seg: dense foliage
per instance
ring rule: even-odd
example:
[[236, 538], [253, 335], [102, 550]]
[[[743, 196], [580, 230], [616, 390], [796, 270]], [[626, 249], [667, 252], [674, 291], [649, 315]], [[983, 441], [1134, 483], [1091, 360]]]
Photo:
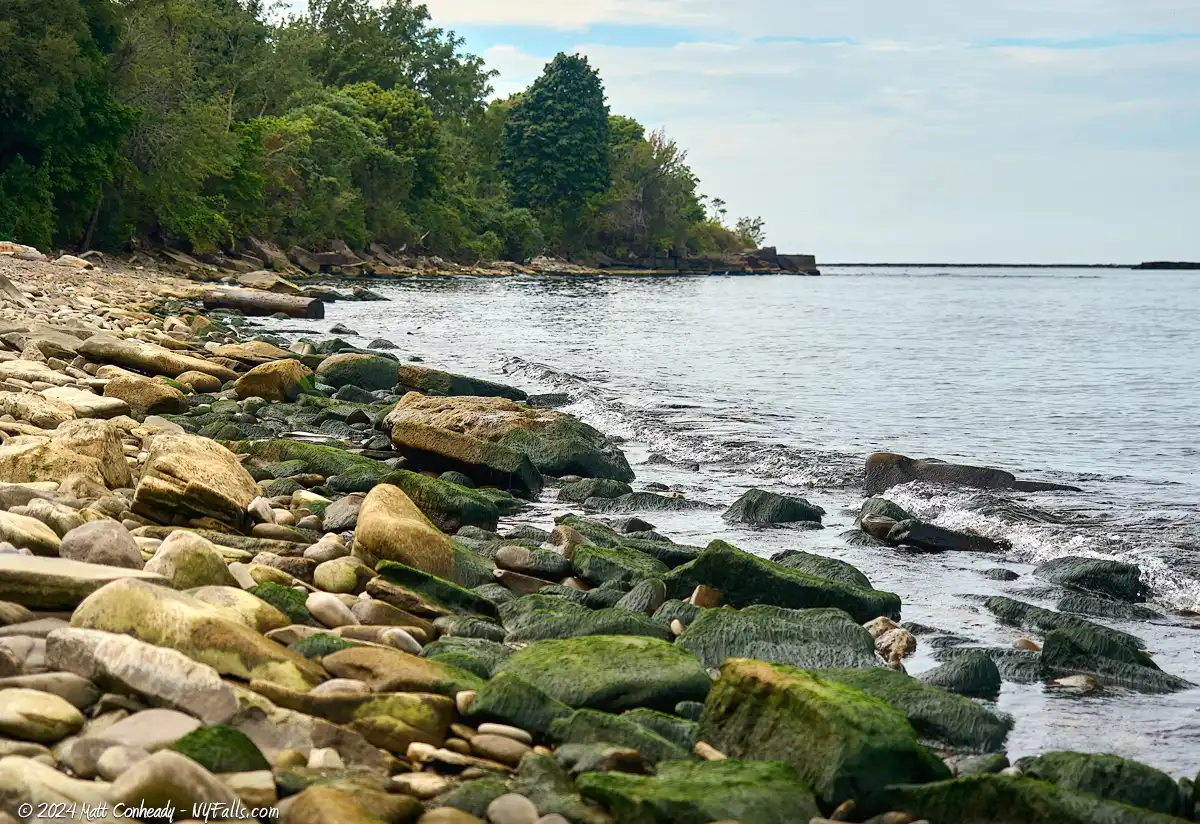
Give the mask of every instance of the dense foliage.
[[507, 100], [492, 100], [491, 73], [455, 34], [434, 26], [425, 7], [410, 0], [310, 0], [309, 13], [281, 20], [268, 15], [260, 0], [10, 0], [0, 5], [0, 208], [0, 237], [44, 247], [121, 249], [138, 239], [204, 252], [231, 248], [249, 235], [320, 250], [338, 238], [359, 249], [373, 242], [472, 262], [500, 258], [522, 261], [544, 251], [582, 256], [598, 253], [621, 259], [662, 255], [672, 250], [705, 255], [754, 246], [762, 241], [762, 220], [746, 218], [729, 229], [717, 200], [710, 218], [682, 150], [661, 131], [649, 133], [631, 118], [610, 115], [599, 75], [582, 57], [559, 54], [528, 90]]

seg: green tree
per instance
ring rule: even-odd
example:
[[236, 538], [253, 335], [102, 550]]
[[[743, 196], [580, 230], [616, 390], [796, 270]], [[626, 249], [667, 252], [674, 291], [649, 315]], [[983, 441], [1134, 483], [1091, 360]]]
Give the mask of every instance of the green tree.
[[738, 219], [734, 229], [734, 233], [746, 248], [759, 249], [766, 238], [765, 221], [760, 217], [752, 217], [746, 216]]
[[565, 250], [579, 250], [587, 242], [584, 234], [599, 197], [607, 190], [611, 181], [608, 108], [598, 72], [590, 66], [586, 58], [559, 53], [511, 109], [504, 131], [502, 163], [510, 188], [512, 201], [517, 207], [527, 207], [539, 215], [549, 235]]

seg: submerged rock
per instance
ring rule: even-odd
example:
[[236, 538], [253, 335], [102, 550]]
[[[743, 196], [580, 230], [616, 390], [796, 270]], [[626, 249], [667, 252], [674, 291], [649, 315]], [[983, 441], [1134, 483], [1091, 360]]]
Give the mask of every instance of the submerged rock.
[[1071, 627], [1049, 632], [1045, 637], [1040, 659], [1044, 668], [1052, 675], [1084, 674], [1092, 677], [1102, 684], [1121, 687], [1145, 693], [1167, 693], [1193, 688], [1194, 684], [1160, 670], [1143, 651], [1079, 627]]
[[1077, 557], [1063, 557], [1043, 563], [1034, 570], [1034, 575], [1048, 582], [1083, 592], [1096, 594], [1122, 601], [1133, 603], [1145, 602], [1149, 591], [1141, 581], [1141, 570], [1135, 565], [1114, 560]]
[[591, 498], [602, 498], [613, 499], [632, 493], [633, 489], [626, 482], [602, 478], [589, 478], [564, 485], [558, 492], [558, 501], [581, 503]]
[[920, 675], [920, 680], [924, 683], [952, 692], [973, 697], [991, 699], [998, 697], [1001, 689], [1001, 676], [998, 668], [991, 658], [981, 652], [975, 652], [941, 665]]
[[886, 536], [887, 542], [894, 545], [910, 546], [929, 552], [955, 551], [974, 552], [1002, 552], [1012, 548], [1008, 541], [998, 541], [979, 535], [951, 529], [927, 522], [913, 519], [899, 522], [890, 528]]
[[792, 496], [787, 496], [759, 489], [750, 489], [737, 499], [721, 517], [728, 522], [760, 525], [799, 522], [809, 522], [819, 524], [826, 513], [821, 507], [813, 505], [805, 499]]
[[864, 490], [869, 495], [877, 495], [892, 487], [914, 481], [920, 481], [951, 486], [960, 486], [984, 489], [1016, 489], [1029, 491], [1044, 490], [1080, 491], [1077, 487], [1037, 482], [1019, 482], [1012, 473], [1002, 470], [991, 468], [949, 463], [933, 459], [914, 459], [894, 453], [877, 452], [867, 458], [864, 479]]

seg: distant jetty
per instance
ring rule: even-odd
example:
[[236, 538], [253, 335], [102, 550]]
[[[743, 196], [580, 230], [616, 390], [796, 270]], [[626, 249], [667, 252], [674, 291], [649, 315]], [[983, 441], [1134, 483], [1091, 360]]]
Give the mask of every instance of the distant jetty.
[[1153, 262], [1144, 262], [1132, 268], [1142, 270], [1200, 270], [1200, 262], [1151, 261]]

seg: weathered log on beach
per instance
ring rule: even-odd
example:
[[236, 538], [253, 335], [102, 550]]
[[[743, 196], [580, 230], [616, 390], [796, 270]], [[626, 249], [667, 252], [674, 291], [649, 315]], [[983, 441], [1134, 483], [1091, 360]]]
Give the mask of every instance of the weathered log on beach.
[[247, 315], [267, 316], [277, 313], [283, 313], [291, 317], [305, 319], [324, 319], [324, 305], [320, 299], [279, 294], [254, 290], [231, 288], [212, 289], [204, 293], [202, 298], [205, 308], [237, 309]]

